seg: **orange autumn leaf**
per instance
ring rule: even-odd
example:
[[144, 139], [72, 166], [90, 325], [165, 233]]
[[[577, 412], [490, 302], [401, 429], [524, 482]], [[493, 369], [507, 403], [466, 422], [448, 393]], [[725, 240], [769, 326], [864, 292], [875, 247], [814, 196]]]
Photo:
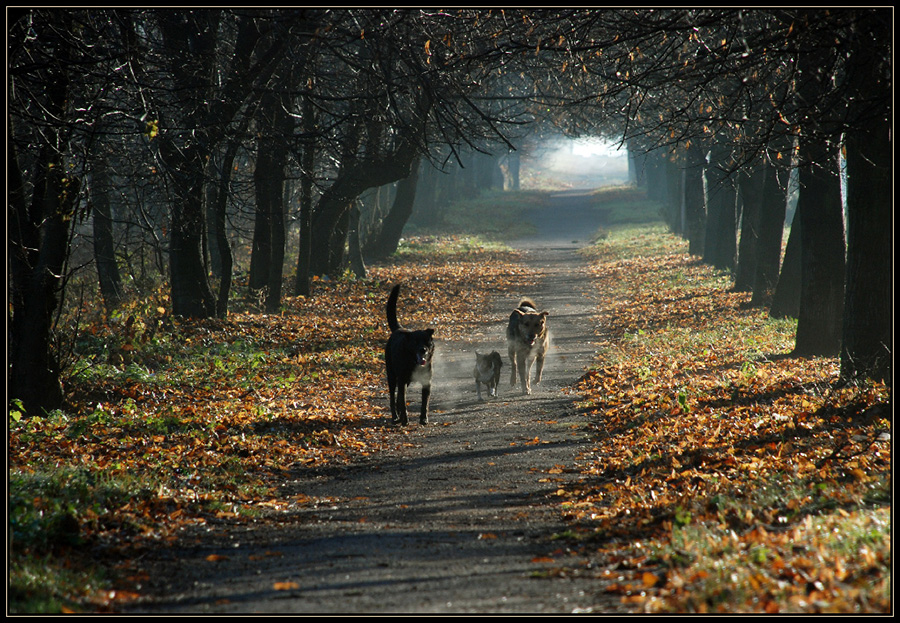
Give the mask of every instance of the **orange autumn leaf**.
[[643, 586], [646, 588], [650, 588], [655, 586], [660, 580], [659, 576], [651, 572], [644, 572], [641, 577]]

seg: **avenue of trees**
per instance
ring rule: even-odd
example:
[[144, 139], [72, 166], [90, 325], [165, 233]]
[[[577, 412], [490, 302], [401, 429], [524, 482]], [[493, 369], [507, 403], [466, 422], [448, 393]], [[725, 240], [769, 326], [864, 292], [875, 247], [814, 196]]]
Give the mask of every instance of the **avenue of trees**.
[[[637, 182], [664, 205], [670, 229], [690, 240], [690, 253], [734, 274], [735, 289], [753, 291], [752, 303], [798, 319], [795, 355], [840, 355], [842, 376], [892, 379], [892, 9], [615, 10], [203, 9], [17, 9], [8, 11], [8, 394], [33, 414], [62, 404], [57, 319], [72, 273], [89, 267], [108, 313], [164, 278], [173, 315], [191, 318], [225, 317], [237, 270], [270, 313], [278, 310], [284, 295], [309, 295], [311, 277], [365, 271], [365, 260], [393, 253], [415, 204], [436, 222], [446, 201], [488, 187], [517, 188], [519, 153], [543, 132], [604, 136], [628, 146]], [[797, 206], [783, 262], [781, 254], [790, 179], [796, 182]], [[234, 261], [239, 245], [250, 253], [246, 267]]]

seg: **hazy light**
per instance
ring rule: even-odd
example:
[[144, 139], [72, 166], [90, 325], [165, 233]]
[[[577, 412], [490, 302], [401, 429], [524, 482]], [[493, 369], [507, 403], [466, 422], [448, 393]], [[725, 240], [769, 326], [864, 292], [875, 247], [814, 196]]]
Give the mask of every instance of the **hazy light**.
[[608, 185], [624, 184], [628, 182], [628, 166], [627, 149], [619, 149], [616, 143], [593, 137], [577, 139], [560, 138], [546, 141], [532, 156], [523, 160], [522, 169], [525, 178], [524, 187], [547, 187], [574, 188], [595, 188]]
[[618, 144], [609, 142], [598, 138], [583, 138], [573, 140], [572, 154], [587, 157], [598, 155], [603, 155], [609, 158], [625, 157], [625, 150], [620, 150]]

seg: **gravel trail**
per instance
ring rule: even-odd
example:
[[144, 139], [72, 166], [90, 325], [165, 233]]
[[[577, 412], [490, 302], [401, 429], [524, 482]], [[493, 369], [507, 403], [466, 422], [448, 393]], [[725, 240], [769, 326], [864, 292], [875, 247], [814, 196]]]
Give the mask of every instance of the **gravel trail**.
[[[376, 453], [353, 464], [298, 473], [282, 487], [285, 498], [301, 494], [320, 500], [313, 508], [309, 504], [253, 524], [208, 526], [202, 536], [174, 547], [154, 552], [143, 563], [154, 570], [147, 595], [127, 609], [131, 613], [457, 614], [470, 613], [609, 613], [621, 610], [618, 600], [604, 593], [603, 572], [565, 550], [565, 541], [554, 540], [552, 535], [566, 529], [554, 495], [561, 484], [580, 478], [573, 466], [585, 442], [584, 422], [567, 390], [593, 361], [595, 340], [592, 317], [597, 301], [577, 249], [589, 242], [603, 215], [589, 209], [578, 192], [556, 194], [549, 208], [530, 214], [540, 233], [512, 244], [526, 251], [524, 260], [537, 276], [532, 290], [494, 301], [493, 317], [507, 317], [521, 296], [531, 296], [541, 309], [549, 310], [552, 347], [545, 366], [544, 380], [529, 397], [510, 387], [503, 322], [489, 322], [466, 343], [439, 343], [432, 397], [432, 425], [421, 427], [414, 416], [396, 450]], [[478, 401], [472, 376], [476, 350], [499, 350], [504, 359], [499, 398]], [[412, 414], [417, 410], [419, 391], [415, 385], [410, 393]], [[210, 554], [223, 558], [209, 563]]]

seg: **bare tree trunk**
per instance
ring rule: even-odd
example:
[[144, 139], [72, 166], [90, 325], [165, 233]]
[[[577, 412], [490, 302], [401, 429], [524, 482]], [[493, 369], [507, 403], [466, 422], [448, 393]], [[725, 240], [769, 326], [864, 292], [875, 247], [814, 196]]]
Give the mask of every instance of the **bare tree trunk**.
[[[63, 180], [60, 145], [44, 147], [34, 167], [35, 175], [31, 208], [26, 207], [23, 180], [16, 155], [10, 143], [8, 169], [10, 173], [11, 238], [10, 242], [12, 311], [9, 360], [8, 397], [21, 400], [26, 414], [37, 415], [61, 406], [63, 398], [58, 358], [51, 345], [53, 314], [59, 303], [58, 296], [63, 268], [69, 250], [68, 237], [79, 189], [78, 179]], [[55, 87], [65, 94], [65, 81], [61, 79]], [[57, 102], [62, 110], [64, 97]]]
[[417, 153], [411, 144], [402, 141], [393, 152], [378, 158], [346, 161], [334, 182], [321, 196], [313, 218], [312, 237], [311, 270], [314, 275], [333, 274], [340, 269], [347, 232], [346, 221], [351, 204], [364, 190], [403, 179], [410, 175], [412, 165]]
[[780, 267], [787, 199], [787, 190], [789, 170], [777, 168], [770, 163], [766, 167], [760, 206], [756, 270], [751, 301], [751, 306], [766, 306], [771, 302]]
[[686, 233], [683, 226], [682, 207], [684, 193], [683, 172], [676, 159], [676, 154], [671, 153], [665, 161], [665, 169], [666, 191], [665, 199], [666, 205], [666, 221], [672, 233], [683, 237]]
[[110, 190], [111, 183], [107, 153], [94, 153], [90, 190], [94, 255], [101, 293], [107, 313], [111, 312], [121, 304], [123, 293], [121, 278], [115, 256]]
[[366, 247], [366, 255], [376, 259], [381, 259], [387, 257], [396, 251], [405, 225], [412, 213], [415, 200], [420, 168], [420, 157], [417, 156], [412, 163], [410, 175], [398, 183], [396, 195], [390, 211], [383, 221], [381, 230], [376, 240]]
[[770, 309], [770, 316], [774, 318], [797, 318], [799, 314], [800, 298], [802, 284], [801, 265], [801, 220], [799, 214], [795, 214], [792, 222], [785, 253]]
[[794, 354], [800, 356], [834, 356], [840, 352], [842, 319], [844, 299], [845, 251], [837, 148], [820, 137], [800, 138], [800, 191], [797, 212], [801, 219], [801, 267], [802, 275], [801, 298]]
[[360, 236], [360, 218], [361, 214], [360, 203], [357, 199], [351, 207], [350, 211], [349, 236], [349, 256], [351, 269], [356, 276], [360, 278], [365, 278], [367, 273], [361, 247]]
[[311, 138], [315, 125], [315, 113], [309, 98], [304, 96], [302, 111], [302, 133], [306, 138], [302, 146], [300, 192], [299, 235], [299, 247], [294, 292], [295, 296], [308, 296], [310, 292], [310, 266], [312, 213], [313, 209], [312, 201], [312, 192], [315, 158], [315, 143]]
[[739, 292], [745, 292], [752, 291], [756, 272], [759, 229], [759, 217], [762, 198], [762, 188], [764, 181], [764, 169], [760, 166], [755, 166], [748, 172], [742, 173], [739, 189], [743, 205], [737, 267], [734, 289]]
[[[667, 165], [667, 159], [664, 154], [659, 149], [646, 154], [644, 160], [644, 166], [643, 173], [645, 177], [645, 183], [648, 198], [661, 204], [665, 204], [667, 195], [666, 173]], [[640, 180], [641, 171], [637, 171]]]
[[214, 196], [210, 203], [209, 210], [212, 216], [213, 238], [216, 242], [213, 246], [217, 259], [218, 270], [220, 279], [216, 302], [216, 315], [220, 318], [226, 317], [228, 312], [228, 300], [232, 283], [233, 257], [226, 231], [226, 212], [233, 164], [239, 145], [239, 141], [230, 141], [223, 158], [220, 176], [215, 187]]
[[202, 255], [202, 240], [204, 233], [204, 207], [203, 196], [206, 156], [198, 145], [204, 141], [197, 142], [181, 147], [175, 145], [166, 137], [161, 142], [161, 152], [166, 163], [175, 196], [172, 208], [169, 243], [172, 302], [172, 315], [194, 318], [205, 318], [215, 315], [216, 302], [209, 285]]
[[216, 146], [222, 140], [229, 125], [248, 100], [261, 90], [279, 64], [281, 51], [286, 43], [283, 39], [273, 38], [263, 55], [258, 46], [264, 34], [254, 16], [248, 14], [240, 16], [230, 65], [221, 87], [215, 82], [217, 58], [216, 51], [221, 31], [221, 11], [206, 10], [190, 12], [160, 12], [158, 23], [168, 56], [164, 59], [175, 86], [183, 94], [180, 105], [172, 111], [181, 118], [160, 134], [158, 140], [174, 194], [170, 232], [170, 271], [173, 314], [189, 317], [205, 318], [216, 314], [217, 302], [211, 291], [203, 261], [202, 246], [204, 219], [204, 185], [207, 167]]
[[687, 150], [686, 155], [687, 160], [684, 181], [684, 198], [687, 234], [689, 242], [689, 253], [692, 255], [703, 256], [704, 236], [706, 224], [706, 212], [707, 208], [703, 182], [704, 178], [705, 161], [703, 149], [697, 141], [693, 141]]
[[704, 246], [704, 261], [718, 269], [734, 271], [737, 251], [737, 217], [736, 206], [737, 194], [732, 170], [733, 164], [729, 151], [724, 148], [714, 145], [711, 155], [711, 161], [706, 171], [707, 187], [707, 203], [708, 209], [706, 233], [706, 242]]
[[273, 176], [274, 163], [272, 159], [271, 142], [260, 137], [257, 146], [257, 154], [254, 171], [255, 209], [248, 284], [251, 295], [260, 291], [268, 285], [272, 259], [272, 236], [274, 213], [276, 209], [274, 195], [276, 191]]
[[516, 191], [520, 189], [520, 175], [521, 165], [519, 151], [510, 150], [506, 156], [502, 165], [503, 179], [503, 189], [507, 191]]
[[873, 119], [869, 127], [856, 129], [849, 134], [847, 147], [848, 207], [848, 235], [847, 274], [841, 359], [841, 374], [845, 379], [864, 375], [891, 383], [893, 354], [893, 274], [892, 270], [893, 248], [893, 201], [892, 190], [893, 172], [892, 129], [889, 116]]

